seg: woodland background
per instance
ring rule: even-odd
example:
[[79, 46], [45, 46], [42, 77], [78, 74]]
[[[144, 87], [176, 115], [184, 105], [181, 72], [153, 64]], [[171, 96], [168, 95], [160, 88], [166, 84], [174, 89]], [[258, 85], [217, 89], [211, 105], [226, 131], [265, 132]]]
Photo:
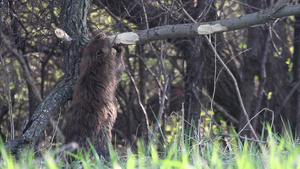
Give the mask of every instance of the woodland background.
[[[64, 125], [63, 117], [71, 97], [71, 89], [76, 79], [77, 67], [80, 60], [79, 48], [99, 32], [110, 34], [143, 30], [159, 26], [200, 22], [206, 22], [236, 17], [272, 7], [276, 1], [270, 0], [172, 0], [168, 1], [158, 0], [102, 0], [87, 1], [55, 0], [1, 0], [1, 39], [0, 56], [1, 60], [0, 71], [0, 137], [5, 141], [11, 140], [25, 133], [36, 118], [44, 118], [33, 114], [42, 106], [41, 101], [53, 98], [53, 104], [57, 104], [50, 122], [45, 129], [41, 126], [41, 131], [34, 142], [38, 147], [46, 147], [55, 142], [64, 141], [60, 130]], [[172, 139], [174, 131], [183, 126], [187, 133], [201, 137], [229, 131], [232, 125], [242, 136], [253, 137], [253, 134], [248, 127], [244, 128], [247, 122], [243, 114], [232, 79], [217, 59], [213, 50], [204, 35], [190, 38], [178, 38], [156, 41], [145, 44], [123, 46], [125, 53], [124, 57], [125, 71], [119, 83], [116, 96], [119, 104], [118, 117], [113, 130], [114, 138], [113, 143], [119, 145], [129, 145], [135, 149], [137, 138], [144, 136], [145, 141], [149, 140], [151, 134], [156, 133], [159, 138], [166, 141]], [[300, 49], [300, 15], [276, 19], [263, 24], [228, 32], [209, 35], [214, 47], [235, 77], [238, 83], [244, 105], [256, 133], [260, 136], [264, 125], [271, 124], [274, 130], [279, 133], [289, 129], [295, 137], [300, 136]], [[69, 47], [64, 45], [55, 35], [54, 31], [56, 27], [63, 28], [76, 41]], [[65, 98], [58, 100], [52, 95], [57, 88], [67, 86], [65, 92], [57, 93]], [[287, 1], [290, 6], [300, 2], [295, 1]], [[156, 121], [161, 123], [161, 127], [157, 127]], [[80, 21], [86, 17], [86, 23]]]

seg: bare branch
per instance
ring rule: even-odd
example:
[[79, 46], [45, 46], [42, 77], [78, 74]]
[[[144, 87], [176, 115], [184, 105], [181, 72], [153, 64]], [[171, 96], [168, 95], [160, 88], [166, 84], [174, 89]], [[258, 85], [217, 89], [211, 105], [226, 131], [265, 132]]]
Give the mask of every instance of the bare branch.
[[39, 91], [34, 83], [34, 80], [33, 80], [30, 72], [27, 66], [23, 56], [17, 49], [11, 47], [8, 41], [4, 36], [3, 32], [0, 32], [0, 38], [3, 43], [2, 44], [10, 50], [14, 55], [20, 63], [23, 69], [26, 76], [26, 79], [30, 86], [33, 90], [33, 92], [37, 100], [41, 101], [42, 99], [39, 93]]
[[292, 96], [297, 89], [298, 89], [300, 85], [300, 81], [297, 81], [296, 84], [295, 82], [293, 87], [283, 101], [281, 105], [276, 111], [276, 112], [280, 113], [286, 104]]
[[212, 99], [209, 95], [206, 90], [203, 89], [202, 92], [203, 96], [204, 96], [209, 99], [213, 106], [219, 111], [220, 111], [221, 114], [228, 119], [235, 125], [238, 125], [239, 123], [239, 121], [229, 113], [220, 105]]
[[[0, 38], [4, 45], [6, 47], [12, 52], [17, 59], [21, 65], [23, 70], [24, 70], [25, 78], [32, 90], [34, 94], [36, 100], [38, 100], [38, 102], [42, 102], [42, 98], [36, 85], [35, 84], [34, 80], [31, 75], [30, 71], [27, 65], [26, 64], [24, 57], [17, 49], [11, 47], [11, 46], [8, 41], [4, 36], [3, 32], [0, 32]], [[57, 126], [55, 122], [51, 116], [50, 121], [50, 123], [53, 128], [57, 130], [57, 133], [61, 140], [65, 140], [64, 139], [63, 135], [61, 131]]]
[[248, 116], [248, 114], [245, 108], [240, 91], [238, 85], [236, 78], [234, 76], [230, 70], [227, 66], [223, 61], [212, 44], [211, 40], [206, 36], [205, 36], [211, 47], [218, 59], [225, 69], [230, 76], [234, 83], [234, 86], [237, 93], [238, 98], [243, 114], [245, 117], [247, 121], [247, 124], [245, 125], [249, 125], [250, 128], [256, 140], [259, 140], [257, 135], [256, 135], [255, 131], [252, 126]]
[[[138, 89], [134, 79], [130, 73], [129, 71], [125, 71], [128, 75], [130, 78], [130, 79], [134, 86], [138, 99], [139, 106], [140, 106], [144, 114], [146, 123], [147, 132], [150, 132], [149, 121], [147, 113], [145, 108], [142, 103], [139, 90]], [[149, 138], [147, 138], [148, 140], [149, 142]]]
[[274, 6], [273, 6], [271, 11], [269, 12], [274, 13], [275, 13], [280, 9], [286, 5], [289, 1], [290, 0], [278, 0]]
[[255, 13], [244, 15], [238, 17], [210, 22], [197, 23], [185, 24], [169, 25], [156, 27], [150, 29], [144, 30], [140, 30], [133, 32], [127, 32], [116, 35], [108, 36], [112, 43], [117, 44], [131, 45], [132, 44], [142, 44], [153, 41], [158, 40], [170, 38], [192, 37], [194, 36], [205, 35], [214, 33], [225, 32], [245, 28], [256, 25], [265, 23], [271, 20], [278, 18], [294, 15], [300, 14], [300, 4], [290, 6], [279, 5], [277, 6], [281, 7], [276, 10], [270, 9], [266, 9]]
[[[159, 123], [160, 123], [162, 116], [165, 105], [165, 101], [167, 89], [169, 81], [169, 77], [166, 76], [165, 78], [165, 82], [161, 98], [161, 101], [158, 114], [157, 121], [154, 128], [153, 133], [155, 134], [157, 132], [160, 125]], [[165, 136], [163, 135], [162, 135], [163, 137]]]
[[13, 140], [15, 138], [14, 133], [15, 133], [14, 128], [14, 123], [12, 111], [12, 100], [11, 95], [10, 84], [11, 78], [10, 73], [6, 66], [6, 64], [2, 56], [2, 54], [0, 54], [0, 60], [2, 63], [4, 71], [7, 76], [7, 85], [8, 99], [8, 103], [10, 120], [11, 126], [11, 139]]
[[[256, 105], [254, 110], [254, 114], [255, 113], [259, 112], [259, 108], [260, 109], [263, 97], [263, 93], [265, 88], [265, 86], [267, 79], [266, 66], [267, 58], [269, 49], [270, 39], [271, 41], [270, 34], [268, 34], [266, 38], [265, 46], [261, 61], [260, 68], [260, 82], [257, 97]], [[256, 127], [258, 119], [256, 117], [253, 122], [254, 129], [256, 129]]]

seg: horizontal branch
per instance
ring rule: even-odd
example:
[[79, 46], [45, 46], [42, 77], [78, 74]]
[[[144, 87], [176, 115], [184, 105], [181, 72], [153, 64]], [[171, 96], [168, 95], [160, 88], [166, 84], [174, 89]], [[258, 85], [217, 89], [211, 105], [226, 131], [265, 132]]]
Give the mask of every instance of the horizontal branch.
[[117, 44], [129, 45], [136, 44], [142, 44], [153, 41], [158, 40], [172, 38], [177, 38], [190, 37], [215, 33], [224, 32], [245, 28], [255, 25], [262, 24], [274, 19], [288, 16], [300, 14], [300, 3], [292, 6], [285, 6], [278, 10], [273, 10], [273, 8], [267, 9], [255, 13], [239, 16], [241, 17], [232, 18], [210, 22], [185, 24], [169, 25], [156, 27], [146, 30], [140, 30], [133, 32], [127, 32], [115, 35], [110, 36], [108, 37], [112, 43]]

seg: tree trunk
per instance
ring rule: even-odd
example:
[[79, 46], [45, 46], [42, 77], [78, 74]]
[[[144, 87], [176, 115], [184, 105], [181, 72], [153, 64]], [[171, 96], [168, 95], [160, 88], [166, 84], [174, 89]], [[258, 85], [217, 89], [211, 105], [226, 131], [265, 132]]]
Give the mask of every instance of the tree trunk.
[[56, 86], [42, 102], [38, 107], [29, 120], [26, 125], [22, 132], [22, 134], [15, 139], [10, 141], [5, 144], [5, 147], [13, 153], [21, 152], [23, 149], [33, 147], [39, 138], [41, 134], [44, 130], [50, 119], [53, 113], [59, 109], [62, 105], [72, 97], [72, 89], [76, 81], [79, 68], [80, 61], [81, 55], [79, 50], [82, 45], [86, 44], [88, 40], [87, 28], [86, 23], [86, 18], [89, 8], [90, 4], [90, 0], [66, 0], [62, 2], [62, 7], [60, 15], [61, 26], [60, 27], [66, 31], [68, 35], [72, 36], [73, 42], [68, 46], [64, 46], [64, 61], [66, 69], [64, 78]]
[[[146, 104], [146, 77], [145, 67], [143, 62], [145, 52], [144, 51], [144, 45], [137, 45], [136, 49], [138, 54], [141, 57], [138, 59], [139, 71], [139, 82], [138, 86], [140, 95], [141, 102], [144, 107]], [[145, 115], [139, 116], [142, 118], [141, 121], [142, 122], [141, 125], [142, 133], [144, 140], [145, 145], [147, 145], [149, 141], [149, 133], [148, 129]], [[147, 113], [149, 113], [148, 111]]]
[[[248, 27], [247, 44], [247, 48], [251, 50], [246, 53], [243, 58], [242, 75], [241, 92], [243, 100], [244, 105], [249, 118], [255, 113], [254, 110], [256, 99], [254, 92], [255, 88], [254, 80], [256, 76], [260, 75], [260, 65], [261, 57], [265, 41], [265, 33], [262, 28], [258, 27]], [[249, 138], [251, 132], [249, 127], [244, 128], [247, 124], [247, 120], [245, 116], [241, 112], [239, 127], [239, 131], [243, 130], [241, 135], [247, 135]], [[251, 5], [258, 8], [264, 8], [264, 3], [259, 0], [254, 0], [248, 3]], [[251, 13], [256, 12], [252, 8], [246, 7], [246, 13]]]
[[[202, 57], [205, 55], [201, 55], [200, 50], [200, 48], [195, 48], [191, 47], [184, 51], [183, 50], [184, 56], [189, 56], [187, 63], [185, 79], [185, 105], [184, 109], [185, 109], [184, 113], [185, 127], [184, 125], [185, 130], [189, 135], [190, 136], [195, 134], [194, 132], [197, 131], [198, 127], [198, 120], [200, 119], [201, 111], [201, 107], [202, 85], [202, 66], [203, 68]], [[200, 47], [199, 41], [201, 41], [201, 38], [196, 38], [197, 43]], [[190, 134], [192, 131], [191, 135]]]
[[[200, 119], [202, 107], [201, 108], [202, 90], [202, 85], [203, 76], [202, 78], [203, 67], [203, 63], [204, 57], [210, 57], [210, 54], [206, 47], [205, 48], [206, 44], [203, 38], [199, 37], [194, 37], [196, 38], [191, 39], [188, 44], [182, 43], [180, 47], [186, 60], [186, 73], [184, 78], [185, 84], [184, 121], [185, 121], [184, 126], [185, 131], [188, 136], [195, 136], [199, 133], [198, 129], [198, 122]], [[183, 2], [186, 6], [187, 12], [194, 18], [193, 22], [206, 21], [215, 20], [216, 14], [215, 16], [215, 11], [210, 8], [214, 6], [212, 2], [208, 0], [203, 1], [198, 1], [196, 5], [194, 2], [188, 1]], [[202, 18], [199, 18], [200, 15], [204, 14]]]

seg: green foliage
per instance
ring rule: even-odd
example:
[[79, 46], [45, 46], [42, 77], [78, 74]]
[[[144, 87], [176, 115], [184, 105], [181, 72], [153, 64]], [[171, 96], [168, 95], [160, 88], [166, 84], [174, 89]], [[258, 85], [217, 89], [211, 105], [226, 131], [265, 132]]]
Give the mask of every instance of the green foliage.
[[42, 157], [34, 157], [33, 151], [25, 152], [16, 158], [6, 151], [1, 141], [0, 145], [1, 158], [0, 160], [1, 168], [10, 169], [17, 168], [42, 168], [57, 169], [65, 167], [70, 168], [82, 168], [86, 169], [93, 168], [112, 168], [116, 169], [123, 168], [131, 169], [138, 168], [178, 168], [182, 169], [191, 168], [215, 168], [219, 169], [228, 168], [239, 168], [243, 169], [262, 168], [267, 168], [274, 169], [279, 168], [292, 169], [300, 167], [300, 163], [298, 159], [300, 152], [300, 147], [297, 141], [295, 141], [288, 131], [282, 138], [272, 133], [269, 126], [268, 128], [269, 135], [267, 144], [259, 144], [254, 142], [242, 141], [238, 139], [232, 138], [225, 145], [222, 139], [218, 138], [206, 142], [201, 144], [200, 140], [195, 139], [192, 146], [188, 146], [187, 142], [181, 138], [182, 134], [178, 131], [175, 138], [179, 138], [172, 141], [167, 146], [164, 152], [159, 152], [158, 146], [153, 140], [149, 146], [146, 146], [142, 140], [138, 140], [138, 152], [132, 152], [129, 148], [125, 157], [118, 155], [118, 151], [109, 146], [111, 157], [110, 161], [106, 161], [99, 157], [92, 145], [91, 150], [85, 153], [79, 150], [77, 154], [67, 153], [76, 160], [67, 165], [63, 158], [47, 151]]
[[8, 152], [6, 151], [3, 145], [3, 143], [1, 139], [0, 142], [1, 145], [0, 148], [1, 157], [1, 161], [0, 163], [3, 168], [12, 169], [14, 168], [14, 165], [12, 155]]

